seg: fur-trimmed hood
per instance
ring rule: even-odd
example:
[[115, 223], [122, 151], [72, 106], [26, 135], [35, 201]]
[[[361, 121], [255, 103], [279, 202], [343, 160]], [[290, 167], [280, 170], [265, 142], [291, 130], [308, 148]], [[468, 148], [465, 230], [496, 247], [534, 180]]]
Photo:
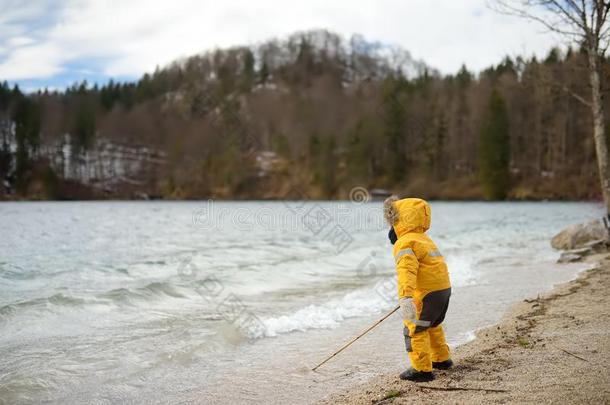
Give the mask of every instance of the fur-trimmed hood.
[[418, 232], [423, 233], [429, 229], [431, 221], [431, 210], [429, 205], [425, 200], [417, 198], [410, 198], [400, 199], [395, 196], [391, 196], [384, 201], [384, 216], [389, 225], [393, 227], [398, 237], [405, 233], [414, 232]]

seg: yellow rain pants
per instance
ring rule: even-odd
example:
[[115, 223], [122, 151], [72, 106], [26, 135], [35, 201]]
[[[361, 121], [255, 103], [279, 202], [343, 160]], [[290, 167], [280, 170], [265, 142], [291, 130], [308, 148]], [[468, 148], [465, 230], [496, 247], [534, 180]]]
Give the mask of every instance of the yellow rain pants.
[[404, 331], [406, 347], [412, 367], [417, 370], [427, 372], [432, 370], [432, 362], [442, 362], [450, 359], [450, 352], [445, 340], [445, 336], [441, 324], [443, 320], [448, 306], [451, 288], [429, 293], [423, 297], [418, 292], [414, 296], [413, 301], [416, 307], [416, 319], [414, 322], [404, 321], [405, 326]]

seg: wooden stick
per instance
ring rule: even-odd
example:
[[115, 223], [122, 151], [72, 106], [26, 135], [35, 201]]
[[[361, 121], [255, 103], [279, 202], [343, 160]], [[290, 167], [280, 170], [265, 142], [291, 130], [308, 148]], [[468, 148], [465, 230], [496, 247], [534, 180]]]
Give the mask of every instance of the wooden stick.
[[359, 335], [344, 345], [338, 350], [330, 356], [313, 368], [312, 367], [312, 371], [314, 371], [338, 354], [348, 347], [360, 338], [377, 326], [390, 316], [400, 308], [400, 306], [397, 306], [391, 311], [385, 315], [371, 326]]
[[568, 351], [562, 348], [560, 348], [558, 349], [566, 353], [583, 361], [588, 362], [590, 361], [586, 359]]
[[416, 385], [417, 388], [437, 390], [452, 391], [479, 391], [500, 392], [508, 392], [508, 390], [498, 389], [485, 388], [465, 387], [443, 387], [423, 385], [417, 384], [419, 385]]

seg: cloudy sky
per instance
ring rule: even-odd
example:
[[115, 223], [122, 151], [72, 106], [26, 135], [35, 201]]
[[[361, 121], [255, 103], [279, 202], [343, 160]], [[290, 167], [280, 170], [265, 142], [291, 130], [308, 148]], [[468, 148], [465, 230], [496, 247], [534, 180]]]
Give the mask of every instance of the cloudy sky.
[[464, 62], [470, 69], [477, 70], [499, 62], [504, 55], [543, 55], [560, 40], [533, 23], [497, 14], [486, 7], [485, 0], [310, 0], [297, 2], [272, 0], [45, 0], [0, 0], [0, 80], [7, 80], [30, 90], [42, 87], [62, 88], [76, 81], [105, 82], [110, 78], [130, 80], [176, 59], [217, 47], [258, 43], [267, 39], [306, 29], [325, 28], [346, 36], [358, 33], [368, 39], [402, 46], [418, 58], [445, 73], [455, 72]]

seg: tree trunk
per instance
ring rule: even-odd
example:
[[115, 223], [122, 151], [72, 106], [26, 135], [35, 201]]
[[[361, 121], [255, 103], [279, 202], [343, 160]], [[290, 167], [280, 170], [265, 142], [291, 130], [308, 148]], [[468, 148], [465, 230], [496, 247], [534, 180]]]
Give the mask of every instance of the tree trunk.
[[592, 93], [591, 105], [593, 120], [593, 130], [601, 188], [606, 209], [606, 216], [610, 221], [610, 175], [608, 161], [608, 149], [605, 134], [605, 128], [604, 109], [602, 101], [598, 54], [590, 45], [588, 52], [588, 58], [590, 81]]

